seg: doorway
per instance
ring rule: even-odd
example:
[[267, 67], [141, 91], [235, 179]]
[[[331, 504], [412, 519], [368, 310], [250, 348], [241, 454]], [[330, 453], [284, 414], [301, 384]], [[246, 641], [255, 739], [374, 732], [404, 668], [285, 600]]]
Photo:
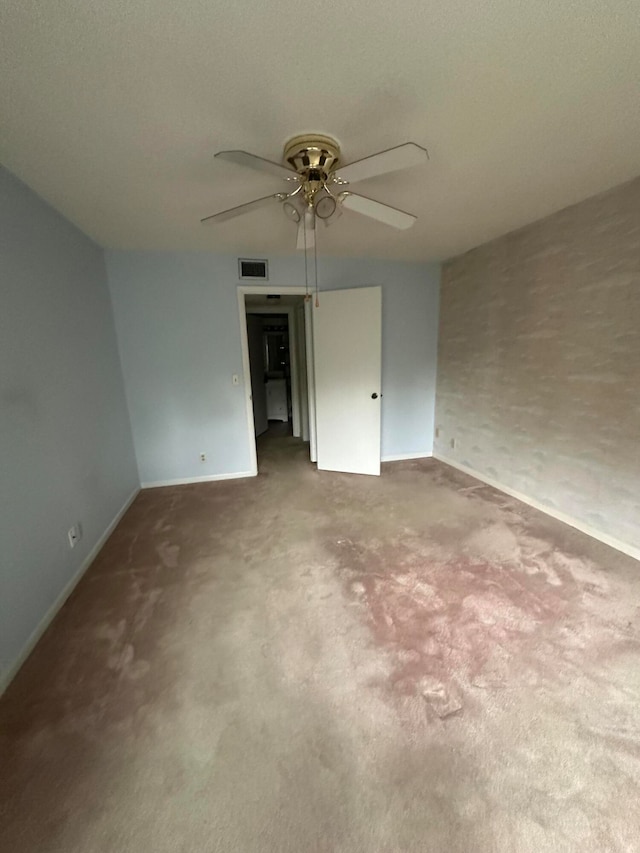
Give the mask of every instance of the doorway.
[[262, 470], [266, 459], [286, 461], [288, 452], [299, 460], [302, 454], [314, 462], [314, 436], [315, 418], [312, 391], [313, 382], [310, 323], [310, 306], [305, 300], [305, 291], [301, 288], [287, 288], [273, 289], [262, 286], [238, 288], [248, 422], [251, 454], [256, 474], [259, 466]]
[[[379, 476], [381, 457], [381, 419], [382, 287], [378, 285], [323, 291], [320, 303], [312, 309], [311, 299], [304, 299], [306, 289], [290, 287], [279, 288], [265, 285], [253, 287], [238, 286], [238, 298], [251, 471], [253, 475], [258, 473], [256, 442], [256, 421], [260, 420], [254, 413], [247, 325], [247, 303], [262, 305], [266, 313], [288, 314], [287, 336], [296, 343], [289, 348], [291, 371], [291, 431], [298, 441], [309, 440], [308, 458], [321, 470]], [[306, 370], [297, 368], [304, 362], [301, 352], [306, 356]]]

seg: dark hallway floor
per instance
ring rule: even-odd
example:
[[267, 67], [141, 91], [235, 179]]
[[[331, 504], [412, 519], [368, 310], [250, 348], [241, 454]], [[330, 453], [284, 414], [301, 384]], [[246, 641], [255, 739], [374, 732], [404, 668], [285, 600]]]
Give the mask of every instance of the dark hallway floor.
[[[300, 449], [303, 444], [302, 440], [293, 438], [291, 421], [284, 422], [278, 421], [268, 421], [269, 425], [266, 432], [257, 437], [256, 442], [256, 447], [259, 465], [263, 459], [268, 463], [270, 459], [280, 458], [281, 453], [287, 454]], [[308, 458], [308, 442], [306, 445]]]
[[0, 702], [0, 849], [20, 853], [265, 853], [432, 853], [538, 853], [640, 850], [640, 564], [433, 460], [387, 464], [380, 479], [318, 472], [307, 460], [308, 446], [283, 434], [262, 442], [258, 479], [147, 490], [138, 498]]

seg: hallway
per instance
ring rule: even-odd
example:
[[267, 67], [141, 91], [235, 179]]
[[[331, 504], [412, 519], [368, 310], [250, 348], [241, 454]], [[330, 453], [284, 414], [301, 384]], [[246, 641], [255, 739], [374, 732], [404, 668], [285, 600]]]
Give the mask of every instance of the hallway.
[[291, 421], [284, 422], [270, 421], [266, 432], [256, 438], [256, 444], [259, 473], [264, 473], [272, 469], [274, 465], [279, 465], [283, 463], [287, 466], [297, 463], [302, 466], [305, 461], [310, 465], [309, 458], [309, 443], [293, 437]]

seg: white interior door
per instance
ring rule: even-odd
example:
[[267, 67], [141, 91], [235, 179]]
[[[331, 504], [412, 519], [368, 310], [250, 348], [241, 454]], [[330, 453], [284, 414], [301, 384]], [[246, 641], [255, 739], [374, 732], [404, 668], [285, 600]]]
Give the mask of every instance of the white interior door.
[[317, 456], [318, 469], [376, 475], [380, 473], [381, 354], [381, 287], [367, 287], [337, 291], [323, 291], [320, 295], [320, 306], [313, 310], [313, 342], [314, 346]]
[[310, 458], [310, 462], [317, 462], [316, 410], [315, 373], [314, 355], [313, 334], [313, 312], [312, 303], [310, 299], [306, 299], [304, 304], [305, 318], [305, 338], [307, 369], [308, 409], [309, 426]]
[[305, 314], [304, 303], [301, 301], [295, 308], [295, 321], [299, 387], [301, 431], [301, 436], [304, 442], [309, 441], [309, 418], [308, 395], [307, 368], [305, 324]]

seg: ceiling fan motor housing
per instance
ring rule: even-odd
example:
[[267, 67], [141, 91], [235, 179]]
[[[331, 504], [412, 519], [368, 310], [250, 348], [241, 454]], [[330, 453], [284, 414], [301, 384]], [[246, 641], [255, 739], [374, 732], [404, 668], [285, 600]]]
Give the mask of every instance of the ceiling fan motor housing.
[[300, 174], [305, 174], [310, 170], [316, 170], [323, 173], [325, 177], [338, 165], [340, 153], [340, 147], [336, 140], [328, 136], [316, 134], [300, 135], [291, 138], [284, 146], [284, 159]]
[[290, 164], [302, 178], [302, 190], [307, 204], [313, 207], [315, 197], [321, 190], [325, 189], [331, 171], [337, 167], [340, 154], [340, 147], [336, 140], [328, 136], [316, 134], [294, 136], [286, 143], [284, 149], [284, 160]]

